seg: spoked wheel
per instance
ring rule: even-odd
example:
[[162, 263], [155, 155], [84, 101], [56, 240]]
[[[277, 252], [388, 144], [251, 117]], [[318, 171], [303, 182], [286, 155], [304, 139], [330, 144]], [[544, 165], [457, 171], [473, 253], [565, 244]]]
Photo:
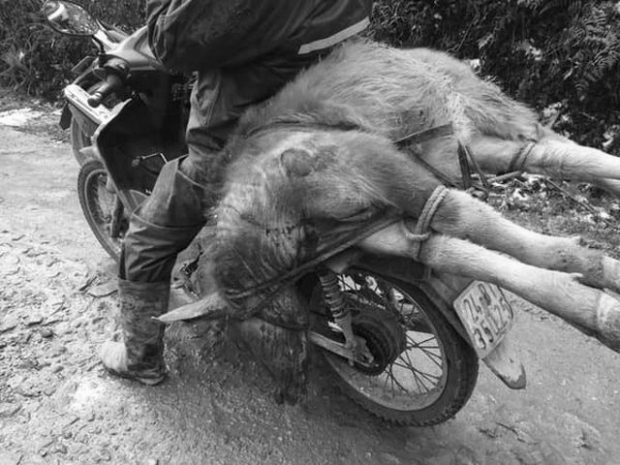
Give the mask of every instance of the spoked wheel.
[[81, 207], [88, 223], [96, 238], [110, 256], [117, 262], [120, 258], [121, 244], [128, 227], [128, 221], [121, 202], [116, 193], [110, 191], [106, 186], [108, 176], [104, 166], [99, 160], [89, 160], [81, 167], [78, 177], [78, 194]]
[[372, 367], [350, 366], [348, 361], [332, 353], [325, 352], [326, 361], [337, 377], [345, 393], [365, 409], [387, 421], [400, 425], [425, 426], [441, 423], [454, 416], [467, 402], [476, 383], [478, 370], [478, 359], [473, 349], [456, 333], [436, 306], [416, 287], [402, 283], [397, 283], [365, 271], [352, 272], [340, 275], [340, 287], [345, 296], [345, 301], [353, 313], [353, 331], [364, 340], [374, 359]]

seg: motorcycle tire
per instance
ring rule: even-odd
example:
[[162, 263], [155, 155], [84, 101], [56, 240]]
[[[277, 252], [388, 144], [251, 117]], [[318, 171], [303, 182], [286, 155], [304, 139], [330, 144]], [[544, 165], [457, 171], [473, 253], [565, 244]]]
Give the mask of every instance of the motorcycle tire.
[[[81, 166], [78, 176], [77, 186], [79, 201], [84, 215], [90, 228], [101, 245], [115, 262], [120, 261], [122, 238], [128, 227], [128, 222], [116, 193], [110, 192], [106, 186], [108, 174], [101, 160], [91, 159]], [[112, 237], [112, 219], [114, 214], [121, 215], [119, 237]]]
[[[390, 354], [388, 337], [394, 340], [394, 330], [381, 330], [381, 322], [390, 322], [392, 317], [396, 318], [406, 342], [396, 344], [398, 356], [388, 355], [379, 368], [380, 373], [363, 367], [353, 366], [346, 360], [330, 352], [323, 352], [327, 365], [344, 393], [364, 409], [390, 423], [403, 426], [430, 426], [444, 422], [453, 417], [468, 401], [476, 384], [478, 372], [478, 358], [474, 350], [455, 330], [432, 301], [416, 286], [380, 276], [369, 272], [352, 270], [339, 276], [340, 286], [347, 304], [353, 313], [353, 331], [364, 339], [371, 353], [380, 359], [382, 354]], [[375, 322], [369, 325], [369, 308], [375, 313]], [[421, 371], [424, 369], [434, 369], [433, 373]]]

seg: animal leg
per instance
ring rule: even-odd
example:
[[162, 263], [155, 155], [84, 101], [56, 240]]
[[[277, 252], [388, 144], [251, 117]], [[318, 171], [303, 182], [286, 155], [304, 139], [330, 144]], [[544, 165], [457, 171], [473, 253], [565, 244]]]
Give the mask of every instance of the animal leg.
[[[568, 321], [589, 335], [593, 335], [606, 345], [620, 353], [620, 302], [604, 292], [584, 285], [579, 282], [576, 275], [527, 265], [507, 256], [484, 248], [468, 241], [442, 235], [433, 234], [429, 239], [422, 243], [419, 255], [415, 258], [438, 271], [461, 275], [496, 284], [517, 294], [529, 301]], [[360, 245], [363, 249], [376, 253], [385, 253], [406, 256], [411, 256], [412, 243], [407, 237], [406, 227], [402, 223], [385, 228], [362, 241]]]
[[[305, 177], [306, 183], [303, 211], [310, 217], [330, 216], [336, 218], [347, 218], [376, 203], [389, 203], [403, 210], [407, 216], [418, 219], [426, 201], [440, 182], [430, 173], [402, 153], [395, 151], [382, 140], [361, 134], [344, 134], [341, 141], [349, 150], [342, 150], [334, 158], [343, 165], [330, 165], [314, 175]], [[506, 253], [526, 263], [546, 268], [583, 274], [584, 283], [595, 287], [609, 288], [620, 293], [620, 263], [596, 251], [580, 247], [575, 239], [552, 237], [532, 232], [509, 221], [489, 206], [460, 191], [451, 189], [440, 205], [431, 222], [431, 229], [444, 234], [470, 240], [491, 249]], [[501, 141], [517, 148], [520, 143]]]
[[575, 272], [583, 275], [582, 281], [586, 284], [601, 288], [608, 288], [620, 293], [620, 262], [609, 257], [598, 251], [581, 247], [578, 239], [543, 235], [524, 228], [508, 220], [491, 207], [461, 191], [450, 190], [439, 207], [431, 223], [432, 229], [447, 235], [467, 239], [490, 249], [508, 254], [525, 263], [540, 267], [567, 272]]
[[505, 140], [488, 137], [480, 137], [471, 142], [470, 146], [472, 153], [483, 170], [494, 173], [498, 173], [516, 169], [521, 169], [528, 172], [564, 179], [587, 182], [599, 185], [615, 195], [620, 197], [620, 187], [617, 182], [620, 178], [620, 159], [593, 148], [582, 146], [559, 136], [555, 135], [551, 137], [545, 137], [530, 147], [525, 142]]

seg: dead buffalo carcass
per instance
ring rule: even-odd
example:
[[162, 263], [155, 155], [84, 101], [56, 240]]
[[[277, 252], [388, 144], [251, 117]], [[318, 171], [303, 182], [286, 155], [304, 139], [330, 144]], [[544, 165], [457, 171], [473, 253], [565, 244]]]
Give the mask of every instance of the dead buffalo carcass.
[[[358, 401], [383, 417], [400, 423], [429, 424], [447, 419], [466, 402], [475, 382], [476, 352], [487, 361], [497, 355], [496, 345], [512, 315], [504, 297], [494, 283], [561, 317], [618, 352], [620, 348], [620, 302], [608, 290], [620, 292], [620, 262], [579, 245], [579, 240], [536, 234], [505, 219], [493, 209], [462, 190], [463, 162], [487, 173], [503, 173], [514, 169], [592, 182], [620, 194], [620, 161], [595, 149], [582, 147], [539, 125], [532, 111], [504, 95], [494, 84], [481, 80], [464, 64], [443, 53], [425, 49], [400, 50], [364, 41], [346, 44], [293, 81], [269, 102], [246, 113], [227, 149], [231, 159], [217, 215], [217, 241], [212, 253], [217, 291], [163, 319], [210, 314], [228, 314], [243, 320], [259, 316], [261, 323], [241, 325], [241, 333], [280, 381], [282, 398], [294, 401], [303, 390], [308, 328], [312, 324], [312, 341], [332, 351], [332, 364]], [[405, 353], [410, 348], [422, 348], [432, 339], [434, 349], [423, 355], [446, 371], [425, 375]], [[411, 384], [432, 386], [416, 398], [398, 375], [400, 371], [411, 369]], [[380, 372], [397, 394], [372, 393]], [[476, 281], [466, 288], [456, 275]], [[409, 400], [393, 401], [398, 394]]]

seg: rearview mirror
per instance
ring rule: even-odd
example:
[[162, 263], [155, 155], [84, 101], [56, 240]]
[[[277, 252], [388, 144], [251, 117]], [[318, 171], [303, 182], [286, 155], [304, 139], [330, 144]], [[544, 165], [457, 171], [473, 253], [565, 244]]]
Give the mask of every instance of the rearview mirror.
[[97, 33], [100, 28], [99, 24], [96, 19], [87, 12], [84, 8], [77, 4], [67, 1], [46, 1], [42, 8], [42, 10], [46, 17], [48, 22], [52, 28], [61, 33], [69, 35], [82, 36], [91, 36]]

